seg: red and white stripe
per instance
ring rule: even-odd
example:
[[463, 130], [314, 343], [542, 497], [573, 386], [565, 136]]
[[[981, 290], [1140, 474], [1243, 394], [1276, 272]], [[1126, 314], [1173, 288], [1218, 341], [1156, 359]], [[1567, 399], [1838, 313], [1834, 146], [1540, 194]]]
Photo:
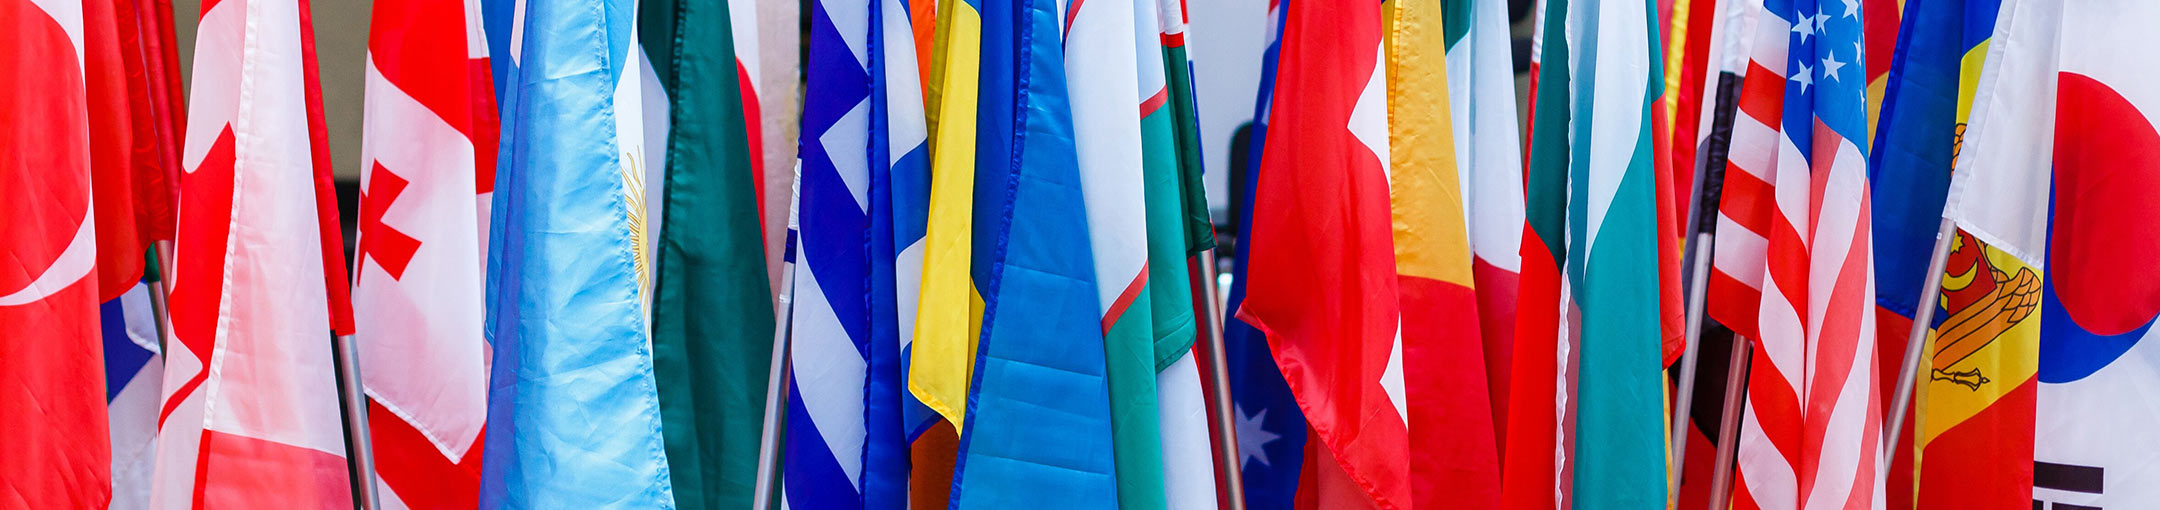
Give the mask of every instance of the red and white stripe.
[[170, 290], [170, 324], [151, 507], [156, 508], [276, 509], [341, 507], [351, 503], [329, 335], [342, 310], [332, 313], [345, 288], [327, 286], [327, 279], [343, 280], [340, 253], [326, 252], [317, 178], [329, 162], [320, 148], [319, 92], [309, 70], [314, 64], [304, 1], [225, 0], [206, 5], [197, 34], [182, 177], [183, 194]]
[[1761, 4], [1730, 6], [1755, 12], [1754, 38], [1730, 135], [1729, 155], [1718, 212], [1712, 271], [1707, 290], [1708, 315], [1743, 337], [1759, 338], [1757, 324], [1765, 267], [1765, 252], [1772, 227], [1772, 199], [1778, 147], [1783, 138], [1778, 129], [1782, 119], [1789, 23], [1775, 16], [1763, 15]]
[[1882, 508], [1877, 466], [1881, 457], [1879, 392], [1874, 368], [1873, 281], [1865, 156], [1857, 144], [1816, 122], [1811, 139], [1801, 141], [1776, 130], [1782, 115], [1786, 39], [1791, 25], [1777, 16], [1760, 16], [1755, 52], [1736, 122], [1719, 231], [1719, 272], [1727, 284], [1745, 282], [1738, 275], [1754, 276], [1759, 304], [1752, 327], [1757, 343], [1738, 451], [1741, 488], [1734, 496], [1738, 509]]
[[493, 190], [494, 104], [477, 5], [429, 0], [380, 0], [374, 3], [366, 69], [361, 204], [355, 300], [361, 361], [370, 408], [369, 418], [383, 505], [385, 509], [470, 507], [477, 504], [480, 468], [479, 443], [486, 416], [488, 353], [483, 335], [485, 242], [489, 191]]

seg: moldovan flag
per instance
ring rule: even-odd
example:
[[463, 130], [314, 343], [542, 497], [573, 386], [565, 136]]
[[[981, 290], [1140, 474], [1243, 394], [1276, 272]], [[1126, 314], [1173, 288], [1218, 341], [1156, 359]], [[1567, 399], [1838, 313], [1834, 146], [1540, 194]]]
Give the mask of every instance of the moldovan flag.
[[1466, 210], [1468, 240], [1472, 253], [1472, 270], [1485, 369], [1496, 438], [1505, 436], [1505, 428], [1498, 426], [1506, 411], [1521, 266], [1525, 199], [1522, 144], [1517, 124], [1516, 97], [1506, 3], [1487, 0], [1447, 0], [1445, 20], [1449, 109], [1461, 199]]
[[[1090, 198], [1077, 151], [1072, 107], [1067, 98], [1068, 74], [1059, 27], [1063, 17], [1052, 0], [992, 0], [983, 2], [984, 32], [981, 85], [984, 92], [976, 223], [978, 256], [985, 242], [1003, 256], [975, 277], [984, 306], [974, 377], [954, 476], [952, 509], [1011, 509], [1048, 500], [1066, 508], [1117, 508], [1118, 489], [1113, 458], [1113, 417], [1105, 355], [1104, 317], [1090, 242]], [[1130, 90], [1137, 82], [1129, 79], [1120, 84]], [[1130, 8], [1107, 11], [1129, 16]], [[1132, 37], [1129, 27], [1116, 37]]]
[[355, 310], [364, 381], [370, 398], [368, 416], [383, 503], [390, 508], [470, 508], [478, 503], [481, 433], [486, 417], [488, 347], [483, 339], [484, 302], [484, 216], [477, 200], [481, 191], [493, 187], [491, 166], [495, 147], [480, 141], [492, 139], [493, 90], [484, 71], [485, 48], [480, 34], [477, 4], [407, 0], [374, 2], [367, 65], [360, 233], [356, 255]]
[[[1412, 508], [1497, 507], [1499, 500], [1499, 461], [1493, 436], [1491, 395], [1486, 389], [1484, 345], [1478, 331], [1478, 305], [1473, 288], [1472, 257], [1466, 224], [1462, 182], [1458, 177], [1445, 54], [1421, 50], [1442, 43], [1447, 35], [1442, 17], [1444, 4], [1433, 0], [1404, 0], [1388, 4], [1386, 55], [1391, 179], [1390, 189], [1397, 282], [1402, 309], [1415, 312], [1402, 314], [1400, 340], [1403, 363], [1416, 368], [1404, 374], [1409, 432], [1420, 439], [1409, 442]], [[1513, 151], [1512, 142], [1495, 150]]]
[[538, 506], [672, 508], [675, 504], [663, 442], [646, 313], [648, 307], [644, 173], [644, 143], [634, 3], [630, 0], [533, 0], [525, 4], [519, 32], [522, 43], [502, 97], [507, 112], [504, 167], [499, 175], [489, 233], [487, 338], [492, 347], [488, 415], [479, 508], [488, 509]]
[[1323, 455], [1307, 475], [1314, 500], [1324, 508], [1406, 508], [1412, 503], [1397, 279], [1388, 180], [1390, 164], [1385, 56], [1381, 6], [1373, 2], [1299, 2], [1288, 3], [1273, 105], [1254, 197], [1247, 293], [1237, 315], [1267, 336], [1291, 390], [1323, 447], [1309, 450]]
[[[1973, 216], [1992, 209], [2025, 223], [2004, 233], [2048, 232], [2039, 357], [2033, 500], [2060, 507], [2132, 508], [2160, 500], [2160, 436], [2152, 432], [2160, 414], [2152, 399], [2160, 387], [2160, 273], [2153, 264], [2160, 259], [2160, 209], [2151, 197], [2160, 192], [2160, 119], [2160, 64], [2143, 51], [2154, 23], [2160, 23], [2160, 5], [2132, 1], [2044, 2], [2006, 0], [1988, 57], [1993, 93], [1978, 96], [1971, 130], [1974, 166], [1997, 160], [2029, 175], [2053, 167], [2052, 186], [2043, 178], [2021, 179], [2008, 190], [2052, 190], [2052, 201], [2019, 202], [2019, 208], [1982, 200], [1970, 200]], [[2051, 53], [2059, 55], [2059, 70], [2008, 71], [2018, 60], [2044, 64]], [[2053, 107], [2053, 154], [2018, 143], [2047, 139], [2046, 109]], [[1984, 141], [2007, 140], [2022, 150], [1979, 151]], [[2044, 49], [2059, 35], [2059, 54]], [[1974, 185], [1960, 197], [1980, 198]], [[2051, 211], [2043, 225], [2039, 211]], [[2000, 138], [1994, 130], [2009, 126]]]
[[352, 504], [329, 335], [351, 333], [346, 280], [329, 183], [329, 162], [314, 71], [312, 30], [305, 2], [241, 0], [206, 5], [198, 32], [185, 151], [181, 215], [170, 289], [170, 336], [166, 343], [165, 393], [152, 506], [156, 508], [325, 508]]
[[645, 257], [652, 261], [651, 351], [676, 502], [686, 508], [747, 507], [754, 494], [757, 453], [773, 345], [774, 314], [760, 220], [755, 121], [743, 92], [742, 37], [730, 33], [737, 19], [753, 14], [734, 10], [735, 2], [676, 0], [637, 1], [639, 62], [630, 63], [642, 83], [627, 84], [644, 91], [642, 158], [631, 161], [647, 183], [642, 210], [646, 214]]
[[0, 211], [9, 225], [0, 241], [0, 257], [9, 261], [0, 272], [0, 334], [9, 338], [0, 344], [0, 427], [9, 430], [16, 447], [0, 461], [0, 499], [17, 505], [86, 508], [106, 507], [112, 492], [102, 357], [99, 338], [96, 219], [93, 214], [90, 127], [86, 97], [82, 6], [77, 3], [12, 1], [0, 5], [0, 25], [10, 33], [0, 45], [0, 72], [13, 77], [0, 93], [0, 109], [9, 112], [0, 125], [0, 153], [9, 155], [0, 164]]

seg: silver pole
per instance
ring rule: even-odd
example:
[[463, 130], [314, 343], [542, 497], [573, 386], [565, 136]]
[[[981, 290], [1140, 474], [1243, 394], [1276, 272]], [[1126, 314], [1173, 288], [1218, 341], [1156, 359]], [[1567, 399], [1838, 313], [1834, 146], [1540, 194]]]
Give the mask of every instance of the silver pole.
[[[785, 403], [792, 320], [792, 299], [795, 268], [793, 254], [796, 248], [792, 234], [783, 249], [786, 262], [780, 276], [779, 294], [775, 298], [776, 324], [759, 445], [759, 450], [752, 510], [772, 509], [777, 489], [779, 446], [779, 428]], [[787, 228], [790, 233], [798, 230], [801, 168], [799, 160], [796, 165]]]
[[1731, 485], [1741, 415], [1750, 367], [1748, 359], [1752, 344], [1748, 339], [1735, 335], [1733, 339], [1719, 429], [1717, 452], [1714, 462], [1710, 506], [1710, 510], [1726, 510], [1730, 502]]
[[1668, 506], [1677, 501], [1679, 484], [1686, 453], [1686, 435], [1690, 423], [1700, 344], [1706, 298], [1706, 280], [1710, 267], [1712, 234], [1701, 232], [1694, 235], [1693, 257], [1687, 288], [1688, 293], [1685, 321], [1685, 347], [1679, 363], [1679, 375], [1673, 403], [1674, 415], [1671, 433], [1672, 457], [1668, 467]]
[[[1922, 289], [1921, 298], [1917, 303], [1911, 330], [1908, 335], [1904, 365], [1901, 369], [1891, 410], [1890, 425], [1884, 432], [1885, 451], [1894, 452], [1914, 393], [1918, 369], [1922, 366], [1927, 336], [1931, 329], [1936, 309], [1935, 304], [1941, 295], [1941, 282], [1955, 235], [1956, 223], [1945, 217], [1940, 224]], [[1884, 473], [1895, 455], [1884, 455], [1881, 460]]]
[[341, 410], [348, 449], [348, 465], [354, 490], [353, 494], [355, 508], [359, 510], [375, 510], [379, 508], [366, 408], [366, 399], [361, 381], [357, 349], [352, 335], [333, 335], [333, 351]]
[[1214, 403], [1209, 410], [1214, 418], [1215, 434], [1219, 439], [1216, 451], [1216, 461], [1224, 474], [1218, 489], [1227, 504], [1227, 510], [1243, 510], [1247, 507], [1242, 490], [1241, 458], [1236, 437], [1234, 406], [1227, 366], [1224, 333], [1224, 305], [1221, 295], [1216, 291], [1217, 259], [1214, 248], [1199, 254], [1200, 268], [1197, 274], [1202, 283], [1197, 290], [1204, 291], [1205, 310], [1209, 327], [1205, 341], [1208, 347], [1208, 363], [1202, 367], [1212, 384], [1210, 399]]

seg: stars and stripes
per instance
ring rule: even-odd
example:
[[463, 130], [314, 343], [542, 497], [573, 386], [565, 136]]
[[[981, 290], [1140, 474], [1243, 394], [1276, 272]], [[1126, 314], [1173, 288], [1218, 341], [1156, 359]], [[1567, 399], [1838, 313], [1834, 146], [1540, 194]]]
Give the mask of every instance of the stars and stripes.
[[1875, 353], [1872, 258], [1865, 153], [1867, 139], [1864, 78], [1844, 67], [1862, 59], [1857, 8], [1844, 9], [1810, 0], [1770, 0], [1758, 22], [1754, 61], [1741, 102], [1741, 118], [1736, 124], [1720, 228], [1719, 267], [1728, 298], [1760, 300], [1750, 322], [1742, 310], [1727, 309], [1735, 328], [1758, 340], [1738, 453], [1742, 508], [1817, 508], [1882, 507], [1876, 471], [1882, 453]]

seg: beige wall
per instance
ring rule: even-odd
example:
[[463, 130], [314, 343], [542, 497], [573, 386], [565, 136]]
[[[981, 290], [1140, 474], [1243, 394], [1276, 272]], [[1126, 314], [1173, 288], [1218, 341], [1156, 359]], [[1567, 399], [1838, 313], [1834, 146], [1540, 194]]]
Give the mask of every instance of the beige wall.
[[[334, 171], [341, 180], [358, 180], [359, 172], [364, 68], [368, 21], [371, 5], [371, 0], [315, 0], [311, 2], [317, 41], [317, 56]], [[199, 16], [199, 0], [174, 0], [175, 28], [184, 77], [191, 77], [195, 23]]]

